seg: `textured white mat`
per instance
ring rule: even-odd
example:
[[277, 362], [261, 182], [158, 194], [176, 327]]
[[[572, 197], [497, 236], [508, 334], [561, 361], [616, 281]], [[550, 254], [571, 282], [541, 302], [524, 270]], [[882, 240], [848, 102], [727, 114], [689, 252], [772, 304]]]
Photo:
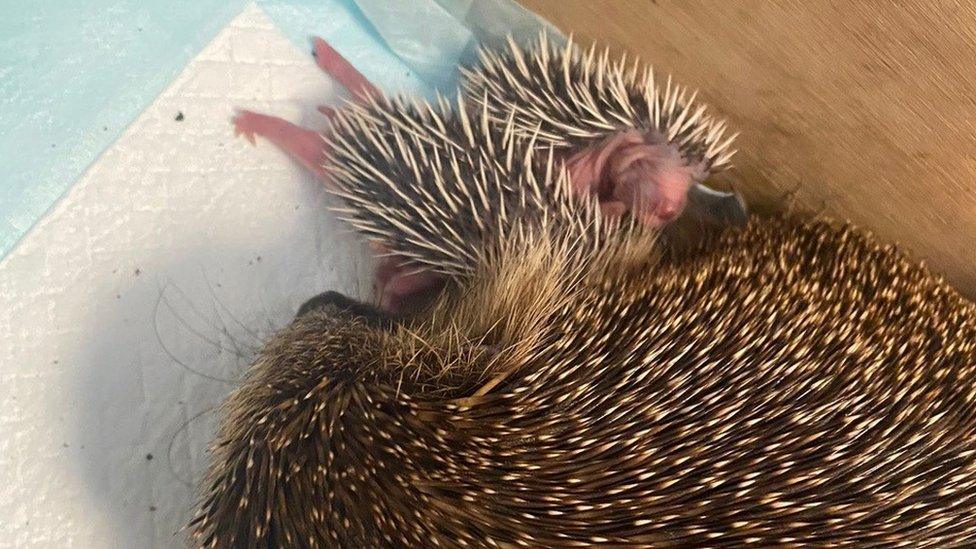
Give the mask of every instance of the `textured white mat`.
[[274, 113], [312, 127], [323, 125], [314, 105], [332, 101], [339, 89], [318, 71], [308, 53], [295, 49], [254, 6], [230, 24], [185, 70], [177, 80], [103, 156], [0, 265], [0, 547], [170, 547], [183, 543], [175, 533], [187, 521], [214, 424], [211, 409], [232, 386], [264, 334], [288, 321], [305, 298], [332, 288], [358, 297], [368, 294], [364, 247], [325, 211], [328, 200], [321, 186], [264, 141], [255, 149], [233, 135], [229, 121], [235, 105]]

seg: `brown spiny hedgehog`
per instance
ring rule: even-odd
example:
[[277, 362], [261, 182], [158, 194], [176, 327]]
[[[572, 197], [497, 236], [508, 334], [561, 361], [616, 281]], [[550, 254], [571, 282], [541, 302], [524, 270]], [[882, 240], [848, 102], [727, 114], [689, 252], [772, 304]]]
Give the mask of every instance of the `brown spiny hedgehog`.
[[713, 235], [690, 249], [658, 244], [653, 222], [633, 223], [611, 214], [560, 162], [556, 145], [539, 147], [542, 132], [519, 133], [518, 111], [500, 116], [483, 100], [479, 110], [413, 107], [377, 99], [337, 113], [327, 172], [355, 225], [396, 252], [455, 279], [431, 306], [403, 318], [329, 293], [314, 300], [266, 346], [228, 401], [198, 513], [190, 526], [195, 545], [215, 547], [406, 547], [756, 546], [961, 547], [976, 544], [976, 307], [903, 253], [847, 226], [768, 217]]
[[582, 259], [567, 242], [545, 236], [512, 246], [427, 313], [389, 327], [377, 326], [342, 308], [326, 307], [304, 314], [270, 342], [230, 401], [200, 515], [193, 526], [200, 545], [219, 547], [290, 546], [496, 546], [569, 547], [595, 544], [668, 546], [813, 545], [960, 547], [976, 543], [976, 310], [957, 293], [900, 253], [848, 228], [764, 218], [714, 239], [695, 251], [650, 259], [644, 236], [632, 235]]

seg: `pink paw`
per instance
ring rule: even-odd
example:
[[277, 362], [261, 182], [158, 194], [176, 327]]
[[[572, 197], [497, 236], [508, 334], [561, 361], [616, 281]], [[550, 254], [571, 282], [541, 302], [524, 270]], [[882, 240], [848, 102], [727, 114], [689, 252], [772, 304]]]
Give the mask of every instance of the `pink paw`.
[[234, 133], [235, 137], [244, 136], [252, 145], [256, 145], [256, 136], [261, 130], [263, 126], [262, 119], [263, 115], [246, 110], [239, 110], [232, 120], [234, 127]]
[[377, 94], [377, 90], [369, 80], [364, 76], [344, 57], [321, 38], [315, 37], [313, 41], [314, 54], [319, 67], [355, 95], [359, 97]]
[[280, 118], [241, 109], [233, 119], [235, 137], [242, 134], [252, 145], [256, 143], [256, 136], [260, 136], [270, 141], [319, 177], [324, 178], [326, 173], [322, 165], [325, 161], [327, 145], [321, 135], [317, 132], [303, 128]]

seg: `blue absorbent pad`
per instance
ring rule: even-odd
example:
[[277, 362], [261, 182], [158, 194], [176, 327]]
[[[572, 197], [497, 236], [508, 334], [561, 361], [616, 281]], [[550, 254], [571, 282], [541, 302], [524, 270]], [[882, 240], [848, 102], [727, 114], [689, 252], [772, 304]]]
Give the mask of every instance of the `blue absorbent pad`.
[[[201, 0], [170, 2], [159, 0], [48, 0], [29, 2], [0, 0], [0, 143], [0, 259], [7, 254], [17, 242], [86, 169], [154, 99], [197, 52], [249, 4], [249, 0]], [[478, 43], [495, 43], [509, 33], [521, 38], [536, 34], [546, 23], [510, 0], [256, 0], [258, 4], [293, 43], [310, 51], [309, 36], [320, 35], [382, 90], [429, 93], [436, 89], [450, 91], [457, 82], [457, 64], [473, 62]]]

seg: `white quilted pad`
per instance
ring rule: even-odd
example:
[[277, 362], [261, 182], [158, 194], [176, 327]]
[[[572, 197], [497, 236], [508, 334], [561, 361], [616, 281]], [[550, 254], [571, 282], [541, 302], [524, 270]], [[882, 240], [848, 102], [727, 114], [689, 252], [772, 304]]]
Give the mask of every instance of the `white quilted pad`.
[[0, 547], [169, 547], [183, 544], [176, 531], [187, 521], [214, 427], [213, 407], [231, 388], [264, 335], [287, 322], [305, 299], [330, 288], [361, 298], [369, 294], [365, 248], [326, 211], [329, 200], [321, 186], [265, 141], [256, 148], [233, 136], [230, 121], [235, 105], [273, 113], [314, 128], [324, 125], [314, 106], [334, 101], [339, 88], [316, 68], [312, 59], [281, 36], [258, 8], [252, 6], [232, 22], [100, 159], [0, 265]]

